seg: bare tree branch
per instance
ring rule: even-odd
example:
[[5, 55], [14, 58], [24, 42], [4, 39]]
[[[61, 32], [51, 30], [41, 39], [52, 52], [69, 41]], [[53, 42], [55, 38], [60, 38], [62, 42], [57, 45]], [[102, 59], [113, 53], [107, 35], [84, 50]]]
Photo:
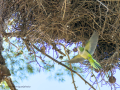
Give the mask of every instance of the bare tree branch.
[[50, 59], [63, 66], [74, 73], [75, 73], [86, 83], [92, 88], [95, 90], [97, 90], [88, 82], [79, 74], [75, 71], [70, 68], [62, 63], [56, 60], [47, 54], [40, 51], [42, 50], [38, 49], [34, 44], [33, 46], [34, 48], [39, 51], [46, 56], [50, 58]]

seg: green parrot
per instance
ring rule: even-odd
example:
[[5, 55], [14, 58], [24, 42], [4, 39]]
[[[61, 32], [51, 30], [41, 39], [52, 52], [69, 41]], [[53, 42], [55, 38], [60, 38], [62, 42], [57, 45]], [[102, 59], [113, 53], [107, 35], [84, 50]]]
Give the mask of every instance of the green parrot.
[[80, 47], [82, 46], [78, 47], [77, 46], [78, 54], [79, 55], [74, 56], [72, 59], [67, 61], [69, 63], [78, 63], [85, 60], [89, 60], [89, 61], [91, 65], [92, 67], [93, 65], [93, 68], [97, 69], [101, 69], [102, 68], [100, 64], [94, 59], [93, 58], [92, 56], [96, 48], [98, 41], [98, 35], [99, 37], [98, 32], [94, 31], [94, 32], [89, 40], [85, 46], [86, 47]]

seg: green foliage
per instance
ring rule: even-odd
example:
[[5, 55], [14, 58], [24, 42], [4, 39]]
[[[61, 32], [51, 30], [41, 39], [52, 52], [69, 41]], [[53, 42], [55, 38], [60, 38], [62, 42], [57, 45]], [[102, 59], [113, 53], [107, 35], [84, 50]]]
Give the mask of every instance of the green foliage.
[[[35, 60], [34, 59], [34, 57], [32, 54], [31, 57], [28, 53], [27, 49], [24, 49], [25, 47], [24, 43], [23, 45], [22, 42], [23, 44], [22, 40], [16, 38], [13, 38], [9, 39], [10, 43], [9, 42], [5, 42], [3, 43], [4, 51], [3, 50], [2, 54], [5, 60], [7, 66], [10, 71], [12, 78], [12, 80], [14, 83], [15, 84], [19, 83], [19, 80], [22, 80], [28, 77], [28, 76], [26, 75], [35, 73], [34, 69], [35, 67], [29, 64], [28, 65], [28, 61], [32, 60], [31, 61]], [[1, 88], [3, 87], [5, 83], [1, 83], [3, 84], [0, 86]], [[6, 88], [5, 90], [7, 90]], [[13, 44], [10, 44], [11, 43]]]
[[34, 71], [33, 67], [29, 64], [27, 64], [27, 70], [29, 73], [33, 73]]

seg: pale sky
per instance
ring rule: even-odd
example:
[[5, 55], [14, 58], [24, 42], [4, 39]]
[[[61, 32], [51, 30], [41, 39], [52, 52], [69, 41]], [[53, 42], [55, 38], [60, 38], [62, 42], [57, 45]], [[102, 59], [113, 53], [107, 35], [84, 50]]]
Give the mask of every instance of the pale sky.
[[[28, 80], [24, 80], [20, 82], [19, 86], [21, 87], [16, 89], [21, 90], [75, 90], [74, 87], [74, 85], [72, 83], [72, 78], [70, 76], [66, 75], [64, 76], [65, 80], [64, 82], [59, 82], [59, 81], [54, 79], [50, 79], [48, 78], [50, 73], [48, 72], [43, 72], [42, 70], [42, 72], [32, 75], [30, 75]], [[76, 90], [89, 90], [89, 89], [90, 87], [81, 80], [81, 78], [79, 78], [76, 74], [75, 79], [76, 86], [78, 86], [78, 89]], [[116, 79], [117, 78], [116, 82], [119, 84], [120, 84], [120, 77], [119, 79], [120, 72], [118, 69], [115, 75]], [[105, 86], [106, 85], [101, 86], [101, 84], [99, 84], [100, 90], [110, 90], [110, 89], [109, 85]], [[23, 86], [30, 86], [29, 88], [25, 87], [24, 89]], [[88, 80], [88, 82], [90, 82], [89, 80], [89, 76], [86, 80]], [[120, 88], [116, 89], [119, 90], [120, 90]], [[99, 88], [96, 89], [99, 90]], [[91, 90], [92, 90], [94, 89], [90, 89]]]

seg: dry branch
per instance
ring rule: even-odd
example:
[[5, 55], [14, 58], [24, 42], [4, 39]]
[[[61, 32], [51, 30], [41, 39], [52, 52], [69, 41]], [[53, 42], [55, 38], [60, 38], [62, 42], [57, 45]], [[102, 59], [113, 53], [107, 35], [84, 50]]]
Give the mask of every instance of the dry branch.
[[92, 88], [95, 90], [97, 90], [88, 82], [79, 74], [75, 71], [70, 68], [62, 63], [56, 60], [47, 54], [46, 53], [42, 53], [40, 49], [38, 49], [34, 44], [33, 46], [36, 50], [41, 52], [41, 53], [49, 58], [59, 64], [63, 66], [72, 72], [77, 74], [82, 80]]

